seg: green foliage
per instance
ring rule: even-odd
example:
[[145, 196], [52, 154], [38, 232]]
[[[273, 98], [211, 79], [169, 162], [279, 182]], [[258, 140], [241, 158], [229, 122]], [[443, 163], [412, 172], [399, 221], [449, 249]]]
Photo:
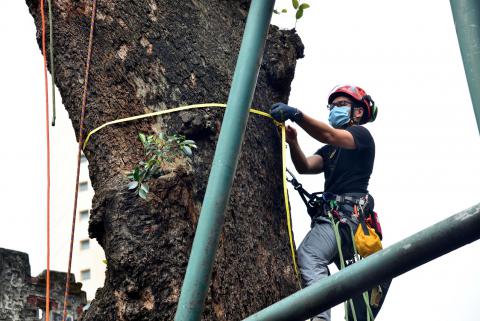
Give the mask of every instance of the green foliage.
[[157, 135], [147, 135], [140, 133], [139, 138], [143, 145], [145, 153], [145, 160], [141, 161], [127, 176], [131, 181], [128, 185], [128, 190], [134, 190], [141, 198], [146, 199], [149, 189], [147, 182], [150, 179], [159, 177], [165, 174], [163, 168], [169, 163], [173, 163], [175, 159], [184, 155], [189, 157], [192, 156], [192, 149], [198, 148], [193, 140], [187, 140], [184, 136], [176, 135], [168, 136], [161, 133]]
[[295, 13], [296, 20], [295, 24], [296, 26], [296, 22], [302, 17], [303, 17], [304, 10], [310, 7], [311, 6], [307, 3], [305, 3], [299, 4], [298, 1], [294, 0], [292, 0], [293, 5], [296, 10], [296, 15]]
[[[295, 27], [298, 20], [303, 17], [304, 11], [305, 9], [310, 8], [310, 5], [307, 3], [302, 3], [300, 4], [298, 0], [292, 0], [292, 5], [295, 10], [295, 19], [296, 17], [295, 23]], [[276, 10], [272, 11], [276, 14], [287, 13], [287, 9], [283, 9], [280, 11]]]

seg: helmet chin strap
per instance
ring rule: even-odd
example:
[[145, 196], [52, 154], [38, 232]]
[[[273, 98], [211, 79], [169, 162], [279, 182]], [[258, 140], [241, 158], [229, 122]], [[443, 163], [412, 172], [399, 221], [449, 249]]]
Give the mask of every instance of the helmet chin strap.
[[362, 107], [358, 107], [352, 106], [351, 110], [350, 111], [350, 120], [347, 127], [350, 126], [355, 125], [359, 125], [363, 116], [363, 113], [361, 118], [360, 116], [360, 119], [357, 120], [356, 121], [354, 116], [355, 108], [361, 108], [364, 113], [364, 111]]

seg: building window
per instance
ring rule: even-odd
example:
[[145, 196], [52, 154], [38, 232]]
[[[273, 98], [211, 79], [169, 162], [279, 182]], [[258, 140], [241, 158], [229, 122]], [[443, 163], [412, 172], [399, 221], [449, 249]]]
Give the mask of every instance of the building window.
[[80, 271], [80, 277], [82, 281], [90, 280], [91, 278], [91, 273], [90, 269], [88, 269]]
[[88, 182], [80, 182], [79, 186], [79, 190], [82, 191], [87, 191], [88, 189]]
[[83, 221], [88, 220], [89, 216], [89, 211], [87, 210], [81, 210], [79, 214], [80, 214], [80, 220]]
[[80, 243], [80, 248], [81, 250], [85, 250], [89, 249], [90, 245], [90, 241], [88, 239], [86, 240], [81, 240]]

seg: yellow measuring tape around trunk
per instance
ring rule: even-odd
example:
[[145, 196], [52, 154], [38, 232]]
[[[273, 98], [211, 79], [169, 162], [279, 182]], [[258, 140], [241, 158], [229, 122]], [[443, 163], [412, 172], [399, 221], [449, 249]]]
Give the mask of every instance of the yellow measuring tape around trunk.
[[[301, 286], [300, 278], [296, 260], [292, 229], [290, 209], [288, 195], [286, 176], [286, 154], [285, 150], [286, 138], [285, 128], [284, 124], [276, 121], [268, 113], [255, 109], [250, 109], [250, 112], [259, 115], [269, 118], [273, 121], [276, 126], [280, 127], [281, 131], [282, 155], [283, 189], [287, 219], [287, 223], [290, 246], [294, 269], [299, 286], [300, 288]], [[100, 130], [108, 126], [155, 116], [159, 116], [171, 113], [200, 108], [208, 108], [217, 107], [224, 108], [228, 105], [217, 103], [206, 103], [202, 104], [195, 104], [149, 113], [110, 121], [96, 128], [88, 133], [83, 145], [84, 150], [91, 136]]]

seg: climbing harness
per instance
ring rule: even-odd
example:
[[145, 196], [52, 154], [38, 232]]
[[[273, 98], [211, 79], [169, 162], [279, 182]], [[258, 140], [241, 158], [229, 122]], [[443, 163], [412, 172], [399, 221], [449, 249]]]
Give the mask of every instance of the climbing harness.
[[[381, 249], [381, 242], [380, 238], [373, 227], [369, 226], [369, 223], [374, 221], [379, 225], [376, 212], [374, 218], [370, 215], [370, 222], [365, 217], [364, 211], [368, 203], [368, 196], [362, 197], [358, 197], [347, 195], [338, 195], [326, 192], [320, 192], [310, 193], [305, 190], [302, 185], [290, 171], [286, 168], [286, 172], [291, 176], [286, 181], [291, 183], [307, 207], [307, 211], [312, 220], [312, 226], [320, 217], [327, 218], [333, 228], [336, 240], [340, 270]], [[362, 295], [367, 310], [366, 321], [374, 321], [374, 316], [371, 306], [378, 307], [382, 296], [382, 288], [379, 286], [373, 288], [371, 298], [366, 290]], [[350, 205], [353, 209], [352, 215], [358, 218], [359, 222], [355, 236], [350, 226], [346, 221], [344, 214], [341, 209], [342, 205]], [[352, 298], [345, 303], [345, 313], [347, 321], [349, 318], [349, 308], [352, 313], [353, 321], [357, 321], [357, 317]], [[350, 242], [344, 237], [342, 241], [342, 228], [346, 228]], [[344, 243], [351, 243], [347, 248]]]

